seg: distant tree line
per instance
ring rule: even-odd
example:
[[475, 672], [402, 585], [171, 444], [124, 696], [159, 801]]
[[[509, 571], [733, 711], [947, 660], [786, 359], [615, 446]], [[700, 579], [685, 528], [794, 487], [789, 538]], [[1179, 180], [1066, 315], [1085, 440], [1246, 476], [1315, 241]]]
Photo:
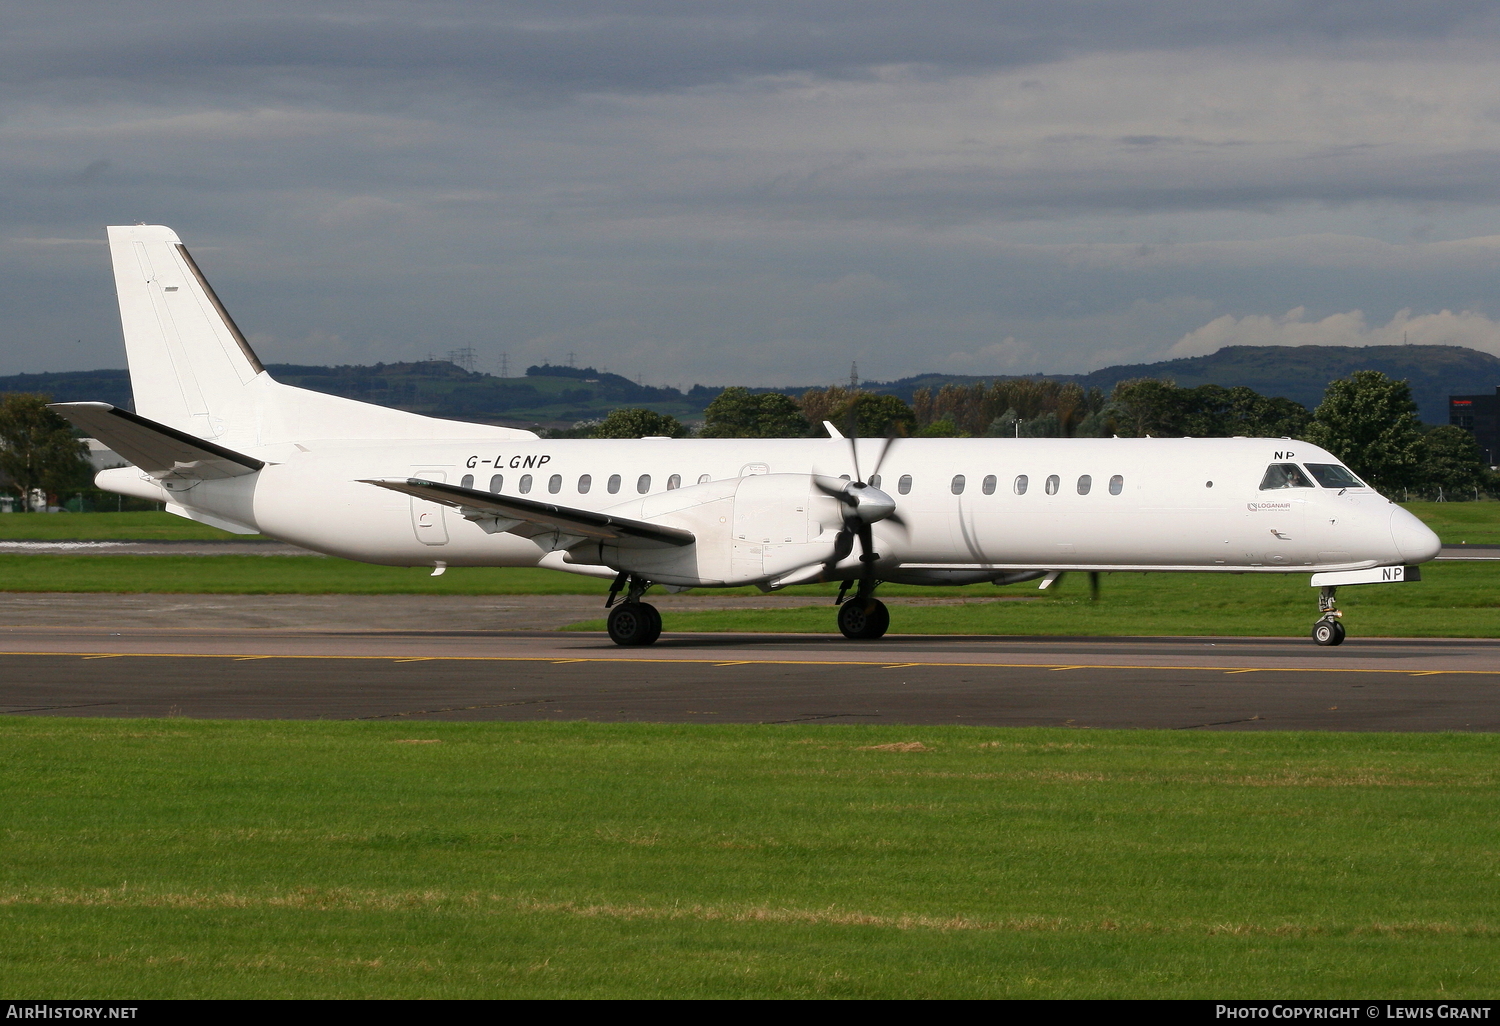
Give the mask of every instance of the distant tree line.
[[[1408, 384], [1367, 369], [1331, 383], [1315, 411], [1285, 398], [1263, 396], [1249, 388], [1208, 385], [1182, 389], [1169, 380], [1139, 379], [1118, 383], [1108, 395], [1070, 383], [1025, 378], [918, 390], [911, 405], [896, 396], [837, 386], [807, 390], [800, 396], [727, 387], [707, 406], [700, 438], [789, 438], [826, 436], [825, 421], [842, 433], [862, 436], [971, 437], [1293, 437], [1322, 446], [1386, 495], [1463, 501], [1485, 494], [1500, 498], [1500, 477], [1487, 466], [1472, 434], [1454, 425], [1423, 426]], [[0, 467], [9, 488], [24, 499], [34, 488], [52, 496], [87, 489], [93, 482], [87, 451], [70, 424], [46, 408], [47, 395], [12, 392], [0, 398]], [[618, 408], [601, 420], [580, 423], [566, 435], [597, 438], [686, 437], [690, 429], [674, 417], [643, 408]]]
[[[1298, 437], [1330, 451], [1370, 484], [1388, 495], [1462, 501], [1488, 494], [1500, 499], [1500, 477], [1487, 466], [1471, 433], [1452, 425], [1423, 426], [1408, 384], [1369, 369], [1331, 383], [1315, 411], [1289, 399], [1262, 395], [1249, 388], [1206, 385], [1184, 389], [1167, 380], [1144, 378], [1118, 383], [1108, 395], [1070, 383], [1024, 378], [918, 390], [911, 405], [897, 397], [836, 386], [805, 391], [800, 397], [727, 387], [707, 407], [700, 438], [789, 438], [826, 436], [825, 420], [842, 432], [863, 436], [970, 437]], [[688, 428], [673, 417], [643, 409], [621, 409], [601, 421], [581, 425], [574, 435], [596, 437], [687, 436]]]

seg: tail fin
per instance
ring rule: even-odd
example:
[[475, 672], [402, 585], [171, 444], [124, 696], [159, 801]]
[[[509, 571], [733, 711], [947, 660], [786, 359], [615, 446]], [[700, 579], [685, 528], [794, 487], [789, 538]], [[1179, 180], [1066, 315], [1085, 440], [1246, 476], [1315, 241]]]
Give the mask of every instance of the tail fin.
[[112, 226], [107, 229], [137, 414], [168, 428], [234, 448], [334, 438], [536, 438], [530, 431], [436, 419], [298, 388], [273, 381], [178, 237], [169, 227], [156, 225]]
[[108, 227], [108, 236], [137, 414], [204, 439], [220, 438], [235, 428], [245, 429], [255, 412], [253, 381], [266, 370], [218, 299], [177, 235], [169, 227], [150, 225]]

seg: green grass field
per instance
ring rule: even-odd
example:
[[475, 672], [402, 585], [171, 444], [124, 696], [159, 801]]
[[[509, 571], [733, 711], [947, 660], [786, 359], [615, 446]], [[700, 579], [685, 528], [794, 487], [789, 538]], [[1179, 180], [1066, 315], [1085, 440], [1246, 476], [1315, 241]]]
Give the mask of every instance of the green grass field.
[[0, 540], [245, 540], [263, 537], [235, 535], [164, 512], [10, 514], [0, 516]]
[[1420, 518], [1447, 544], [1500, 545], [1500, 502], [1481, 501], [1477, 502], [1410, 502], [1401, 504]]
[[13, 718], [0, 721], [0, 976], [8, 993], [56, 998], [273, 997], [1488, 997], [1500, 990], [1500, 839], [1495, 820], [1500, 740], [1491, 735], [1118, 732], [1045, 729], [152, 721]]

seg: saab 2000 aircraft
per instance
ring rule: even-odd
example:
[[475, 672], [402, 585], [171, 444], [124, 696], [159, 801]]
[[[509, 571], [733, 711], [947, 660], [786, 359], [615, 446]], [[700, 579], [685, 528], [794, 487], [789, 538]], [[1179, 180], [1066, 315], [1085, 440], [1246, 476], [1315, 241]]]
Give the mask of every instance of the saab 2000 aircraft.
[[1337, 646], [1346, 636], [1333, 596], [1339, 585], [1415, 581], [1416, 564], [1436, 557], [1441, 543], [1419, 520], [1366, 485], [1325, 450], [1293, 439], [845, 439], [829, 424], [827, 439], [545, 440], [528, 431], [430, 418], [280, 384], [269, 375], [175, 233], [167, 227], [140, 225], [107, 229], [135, 402], [134, 413], [102, 403], [57, 403], [53, 408], [135, 465], [98, 474], [100, 488], [164, 503], [172, 513], [236, 533], [257, 532], [327, 554], [399, 567], [532, 566], [611, 579], [609, 634], [618, 645], [649, 645], [661, 634], [661, 617], [642, 597], [655, 584], [671, 589], [755, 585], [767, 591], [812, 582], [841, 581], [837, 625], [849, 639], [880, 638], [890, 615], [875, 595], [881, 582], [939, 586], [1036, 581], [1045, 589], [1063, 572], [1309, 573], [1319, 594], [1315, 641]]

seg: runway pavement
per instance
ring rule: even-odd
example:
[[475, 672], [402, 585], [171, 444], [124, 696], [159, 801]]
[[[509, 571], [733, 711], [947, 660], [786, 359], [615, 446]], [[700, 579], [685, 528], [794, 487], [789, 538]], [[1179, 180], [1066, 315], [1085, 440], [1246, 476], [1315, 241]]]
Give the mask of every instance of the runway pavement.
[[16, 626], [0, 630], [0, 712], [15, 715], [431, 720], [566, 720], [691, 722], [960, 724], [1203, 729], [1494, 731], [1500, 726], [1500, 640], [1352, 639], [1339, 649], [1320, 649], [1305, 640], [1250, 638], [1115, 638], [899, 636], [859, 644], [824, 635], [667, 634], [651, 649], [619, 649], [600, 634], [524, 631], [285, 628]]

